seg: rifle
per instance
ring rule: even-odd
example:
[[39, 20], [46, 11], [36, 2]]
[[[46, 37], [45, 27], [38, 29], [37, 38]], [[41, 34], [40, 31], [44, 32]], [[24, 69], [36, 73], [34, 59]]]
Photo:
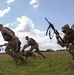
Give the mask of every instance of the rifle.
[[50, 31], [49, 28], [50, 30], [50, 26], [52, 28], [55, 34], [59, 36], [60, 40], [64, 43], [64, 40], [60, 37], [59, 32], [55, 29], [53, 24], [50, 23], [47, 19], [46, 17], [45, 19], [49, 24], [48, 28], [47, 29], [46, 34], [47, 36], [48, 32], [49, 29], [49, 36], [51, 40], [52, 38], [50, 36]]
[[6, 43], [2, 45], [0, 45], [0, 47], [5, 46], [8, 44]]

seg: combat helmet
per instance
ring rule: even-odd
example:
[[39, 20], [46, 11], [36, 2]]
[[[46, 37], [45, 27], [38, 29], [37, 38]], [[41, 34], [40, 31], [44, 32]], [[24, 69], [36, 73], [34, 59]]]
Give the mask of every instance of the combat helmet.
[[70, 29], [70, 28], [68, 24], [64, 24], [66, 25], [62, 26], [62, 31], [63, 33], [66, 29]]

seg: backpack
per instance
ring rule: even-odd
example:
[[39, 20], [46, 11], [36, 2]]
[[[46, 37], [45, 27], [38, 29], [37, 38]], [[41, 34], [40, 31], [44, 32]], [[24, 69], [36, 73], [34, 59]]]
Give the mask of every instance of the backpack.
[[4, 28], [8, 30], [14, 35], [16, 34], [10, 29], [11, 28], [6, 27]]

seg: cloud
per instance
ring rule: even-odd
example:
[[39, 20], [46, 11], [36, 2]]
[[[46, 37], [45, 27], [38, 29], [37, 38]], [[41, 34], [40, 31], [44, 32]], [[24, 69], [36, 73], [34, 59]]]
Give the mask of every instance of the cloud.
[[16, 0], [7, 0], [7, 4], [9, 4], [15, 1]]
[[7, 24], [6, 24], [3, 26], [8, 27], [13, 26], [15, 23], [9, 23]]
[[30, 19], [25, 16], [22, 16], [22, 18], [17, 18], [18, 28], [17, 26], [16, 31], [23, 32], [29, 32], [34, 28], [34, 24], [33, 23]]
[[4, 11], [0, 10], [0, 17], [4, 17], [5, 14], [10, 13], [8, 12], [12, 9], [9, 7], [8, 8], [3, 10]]
[[32, 5], [33, 8], [38, 8], [40, 3], [39, 4], [39, 0], [31, 0], [29, 4]]

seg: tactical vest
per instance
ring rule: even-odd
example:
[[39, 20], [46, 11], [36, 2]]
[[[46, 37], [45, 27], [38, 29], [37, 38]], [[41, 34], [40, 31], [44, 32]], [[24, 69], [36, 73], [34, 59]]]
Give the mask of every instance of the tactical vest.
[[7, 27], [4, 27], [2, 31], [1, 32], [3, 37], [5, 41], [8, 41], [12, 39], [12, 38], [8, 33], [8, 32], [13, 34], [14, 37], [15, 34], [12, 30]]

